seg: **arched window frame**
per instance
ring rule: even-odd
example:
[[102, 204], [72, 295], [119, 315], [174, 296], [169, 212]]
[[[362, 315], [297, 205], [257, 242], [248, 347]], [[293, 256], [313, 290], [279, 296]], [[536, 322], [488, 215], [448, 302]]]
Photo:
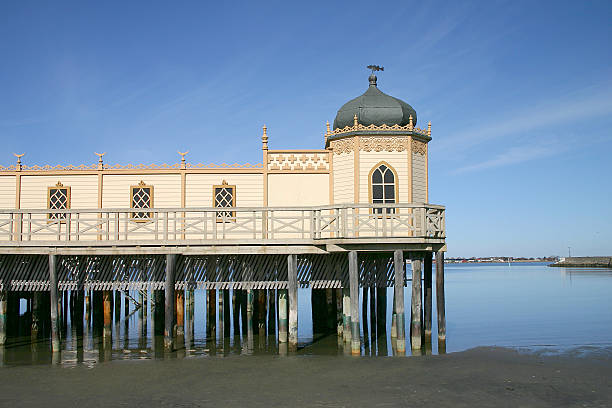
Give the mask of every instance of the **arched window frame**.
[[[399, 195], [399, 183], [398, 174], [394, 167], [385, 161], [382, 161], [373, 166], [368, 175], [369, 198], [369, 202], [373, 204], [374, 203], [373, 190], [373, 173], [383, 165], [387, 167], [392, 173], [394, 178], [394, 203], [397, 204]], [[370, 213], [378, 214], [380, 215], [382, 211], [381, 210], [371, 209]], [[395, 213], [395, 209], [392, 208], [387, 210], [387, 213]]]

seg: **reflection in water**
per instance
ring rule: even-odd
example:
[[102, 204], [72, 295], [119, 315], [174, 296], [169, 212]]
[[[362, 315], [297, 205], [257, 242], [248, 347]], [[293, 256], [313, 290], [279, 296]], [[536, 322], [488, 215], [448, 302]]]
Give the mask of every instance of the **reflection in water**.
[[[278, 292], [260, 290], [238, 291], [225, 290], [209, 291], [186, 289], [176, 303], [184, 308], [182, 322], [177, 318], [176, 349], [170, 353], [163, 351], [164, 291], [114, 293], [111, 331], [104, 336], [103, 296], [97, 292], [69, 292], [61, 298], [62, 350], [59, 354], [50, 352], [48, 312], [48, 294], [43, 292], [32, 293], [11, 322], [11, 330], [5, 346], [0, 346], [0, 367], [21, 364], [49, 364], [94, 366], [98, 362], [129, 359], [176, 359], [208, 356], [223, 357], [233, 355], [289, 355], [288, 343], [279, 343], [277, 334], [279, 314]], [[437, 343], [435, 315], [432, 327], [433, 336], [424, 337], [422, 349], [398, 353], [396, 323], [393, 311], [393, 289], [361, 289], [361, 323], [362, 355], [377, 356], [427, 355], [467, 349], [480, 345], [524, 347], [551, 345], [558, 349], [588, 345], [609, 346], [612, 342], [612, 301], [609, 294], [612, 290], [612, 270], [591, 269], [547, 268], [544, 264], [482, 265], [450, 265], [446, 267], [447, 329], [448, 343]], [[343, 291], [331, 289], [299, 289], [299, 309], [299, 354], [351, 356], [351, 343], [337, 334], [344, 329], [341, 310]], [[406, 304], [410, 305], [410, 292], [407, 287], [405, 293]], [[567, 321], [577, 325], [569, 331]], [[410, 322], [409, 311], [404, 318]], [[411, 336], [406, 332], [407, 343]]]

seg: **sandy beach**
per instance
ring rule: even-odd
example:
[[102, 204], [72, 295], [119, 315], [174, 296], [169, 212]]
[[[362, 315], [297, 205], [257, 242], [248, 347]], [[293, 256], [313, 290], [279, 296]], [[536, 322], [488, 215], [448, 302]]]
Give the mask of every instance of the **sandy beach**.
[[465, 352], [411, 358], [303, 356], [277, 357], [264, 356], [215, 358], [173, 359], [162, 361], [116, 361], [98, 364], [94, 368], [78, 367], [29, 366], [7, 367], [0, 370], [0, 406], [11, 407], [129, 406], [134, 407], [237, 407], [252, 406], [343, 407], [421, 406], [454, 407], [612, 407], [612, 349], [602, 349], [584, 354], [579, 350], [559, 355], [550, 356], [499, 348], [476, 348]]

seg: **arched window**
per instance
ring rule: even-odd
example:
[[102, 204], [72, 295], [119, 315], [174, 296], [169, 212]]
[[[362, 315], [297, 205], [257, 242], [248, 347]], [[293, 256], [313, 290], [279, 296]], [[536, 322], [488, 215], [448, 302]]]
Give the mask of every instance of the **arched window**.
[[[376, 166], [370, 173], [371, 195], [373, 205], [374, 204], [391, 204], [396, 203], [396, 197], [397, 193], [396, 188], [396, 175], [393, 169], [387, 164], [383, 162]], [[386, 212], [389, 213], [395, 213], [394, 208], [388, 208]], [[374, 213], [382, 213], [382, 209], [378, 208], [379, 209], [374, 209]]]

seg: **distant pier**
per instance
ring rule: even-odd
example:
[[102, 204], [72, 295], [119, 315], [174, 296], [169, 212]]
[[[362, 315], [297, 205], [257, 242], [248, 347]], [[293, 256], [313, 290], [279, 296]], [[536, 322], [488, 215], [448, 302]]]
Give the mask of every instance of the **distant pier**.
[[604, 268], [612, 268], [612, 257], [568, 257], [564, 258], [560, 258], [558, 262], [548, 265], [554, 267], [581, 267]]

